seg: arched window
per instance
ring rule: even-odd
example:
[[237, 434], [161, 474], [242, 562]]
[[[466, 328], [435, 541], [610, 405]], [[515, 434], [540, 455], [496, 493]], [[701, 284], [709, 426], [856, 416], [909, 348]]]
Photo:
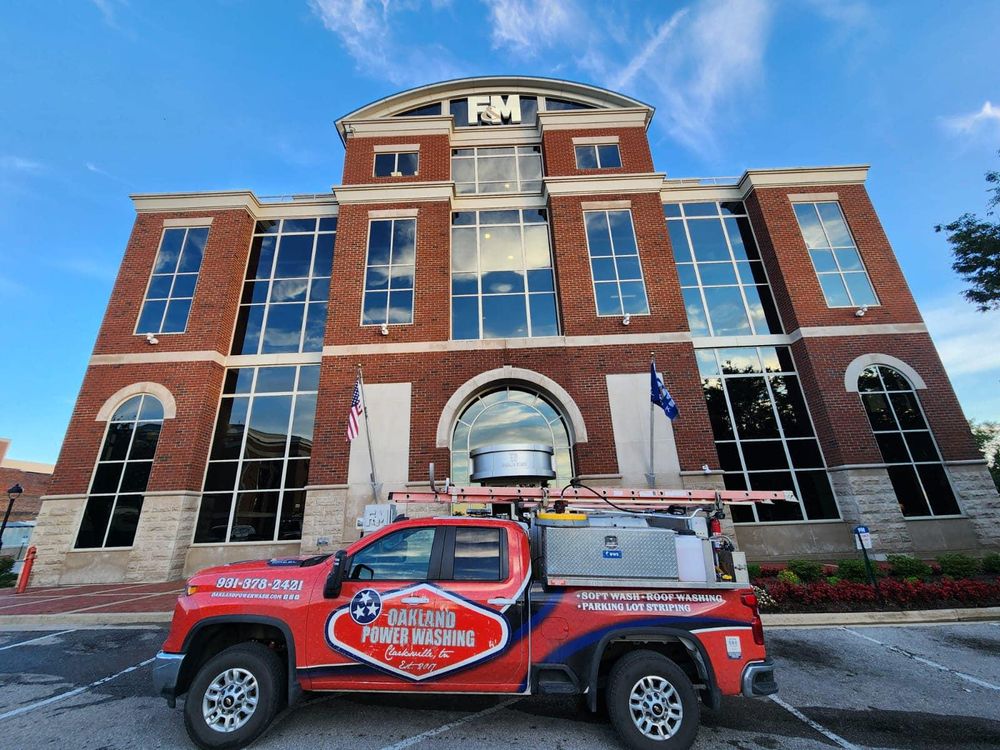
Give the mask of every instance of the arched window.
[[858, 380], [858, 389], [874, 434], [891, 480], [901, 511], [905, 517], [919, 517], [960, 514], [960, 510], [920, 404], [912, 385], [899, 371], [884, 365], [874, 365], [862, 371]]
[[163, 406], [157, 398], [148, 394], [134, 395], [119, 406], [111, 417], [92, 481], [86, 507], [76, 541], [75, 548], [130, 547], [133, 542], [164, 416]]
[[571, 446], [566, 422], [561, 413], [538, 392], [521, 386], [512, 385], [486, 392], [478, 396], [464, 408], [454, 427], [451, 444], [451, 480], [457, 484], [468, 484], [470, 472], [469, 455], [471, 450], [488, 445], [505, 444], [541, 444], [553, 447], [557, 477], [556, 482], [566, 483], [573, 475]]

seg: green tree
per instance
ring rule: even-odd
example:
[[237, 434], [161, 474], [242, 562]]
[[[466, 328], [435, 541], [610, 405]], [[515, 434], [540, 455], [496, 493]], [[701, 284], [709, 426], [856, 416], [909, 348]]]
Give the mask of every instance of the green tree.
[[969, 420], [970, 428], [980, 450], [983, 454], [987, 461], [990, 473], [997, 488], [1000, 492], [1000, 423], [987, 421], [978, 423], [974, 420]]
[[[954, 258], [952, 268], [971, 286], [963, 291], [963, 296], [981, 311], [1000, 309], [1000, 223], [987, 218], [980, 219], [975, 213], [965, 213], [953, 222], [935, 227], [938, 232], [944, 231], [948, 233], [947, 241], [951, 245]], [[986, 172], [985, 179], [991, 186], [988, 191], [993, 194], [988, 203], [986, 217], [994, 217], [994, 211], [1000, 204], [1000, 170]]]

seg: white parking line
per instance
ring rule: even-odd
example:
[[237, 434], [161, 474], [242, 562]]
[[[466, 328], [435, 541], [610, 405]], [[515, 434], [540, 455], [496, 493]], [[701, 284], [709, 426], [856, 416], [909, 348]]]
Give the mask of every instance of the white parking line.
[[794, 707], [775, 695], [770, 695], [770, 700], [783, 708], [811, 728], [826, 737], [845, 750], [860, 750], [858, 746], [854, 745], [825, 727], [811, 719]]
[[124, 669], [119, 672], [86, 685], [16, 709], [0, 714], [0, 721], [15, 717], [56, 702], [64, 700], [99, 686], [126, 674], [141, 668], [153, 662], [155, 656], [140, 663]]
[[6, 650], [21, 646], [26, 645], [65, 634], [75, 632], [75, 628], [48, 634], [25, 641], [7, 645], [0, 647], [0, 651]]
[[518, 702], [521, 698], [513, 698], [505, 701], [497, 705], [469, 715], [448, 723], [405, 739], [391, 745], [381, 748], [381, 750], [402, 750], [426, 739], [448, 731], [471, 721], [490, 715], [508, 707], [512, 704]]
[[1000, 691], [1000, 685], [996, 685], [930, 660], [894, 645], [886, 643], [846, 627], [841, 628], [853, 635], [884, 647], [888, 650], [894, 652], [941, 671], [948, 673], [979, 686], [996, 691]]

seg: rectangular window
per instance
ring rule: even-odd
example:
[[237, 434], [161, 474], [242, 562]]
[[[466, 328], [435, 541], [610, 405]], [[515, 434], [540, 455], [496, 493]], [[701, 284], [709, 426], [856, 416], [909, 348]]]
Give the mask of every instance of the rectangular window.
[[457, 194], [536, 192], [541, 190], [542, 171], [541, 146], [508, 146], [510, 147], [452, 149], [452, 176]]
[[374, 172], [374, 177], [390, 177], [413, 176], [418, 174], [419, 162], [419, 152], [401, 152], [399, 153], [375, 153]]
[[525, 209], [452, 213], [451, 277], [452, 281], [452, 339], [503, 338], [558, 335], [554, 277], [546, 209]]
[[194, 543], [210, 543], [300, 540], [311, 452], [320, 368], [315, 365], [231, 369], [227, 371], [194, 538]]
[[450, 579], [458, 581], [498, 581], [503, 580], [501, 560], [501, 528], [470, 528], [456, 527], [454, 534], [454, 552]]
[[853, 237], [847, 225], [838, 201], [810, 203], [794, 203], [793, 208], [810, 256], [824, 294], [828, 307], [850, 307], [873, 306], [879, 303]]
[[231, 354], [253, 354], [315, 352], [322, 350], [337, 224], [337, 217], [318, 218], [288, 218], [257, 222], [251, 248]]
[[369, 230], [362, 318], [362, 325], [403, 324], [412, 323], [413, 312], [416, 218], [371, 220]]
[[836, 519], [839, 513], [820, 448], [790, 352], [789, 347], [742, 347], [695, 350], [719, 460], [727, 490], [785, 490], [794, 492], [798, 503], [778, 502], [770, 505], [732, 506], [734, 522], [752, 522]]
[[197, 281], [209, 228], [205, 227], [169, 228], [164, 231], [136, 329], [137, 334], [181, 333], [185, 331]]
[[603, 169], [618, 168], [622, 166], [618, 144], [599, 144], [597, 145], [585, 145], [575, 146], [576, 163], [578, 169]]
[[632, 218], [630, 210], [584, 211], [587, 239], [598, 315], [648, 314], [649, 310]]
[[694, 336], [722, 336], [783, 333], [781, 324], [748, 217], [742, 202], [670, 203], [663, 206], [690, 329]]

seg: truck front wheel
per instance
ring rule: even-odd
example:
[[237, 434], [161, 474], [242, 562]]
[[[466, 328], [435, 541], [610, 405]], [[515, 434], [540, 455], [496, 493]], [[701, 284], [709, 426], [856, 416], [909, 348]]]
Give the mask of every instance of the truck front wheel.
[[647, 650], [638, 650], [626, 654], [615, 663], [610, 673], [606, 695], [609, 715], [612, 724], [624, 742], [634, 750], [685, 750], [693, 744], [699, 724], [699, 707], [696, 693], [688, 677], [673, 661], [658, 653]]
[[184, 707], [185, 725], [189, 736], [199, 747], [214, 750], [243, 747], [258, 737], [270, 724], [281, 704], [280, 695], [284, 685], [284, 670], [281, 660], [275, 652], [259, 643], [249, 642], [230, 647], [208, 660], [198, 671], [189, 688]]

